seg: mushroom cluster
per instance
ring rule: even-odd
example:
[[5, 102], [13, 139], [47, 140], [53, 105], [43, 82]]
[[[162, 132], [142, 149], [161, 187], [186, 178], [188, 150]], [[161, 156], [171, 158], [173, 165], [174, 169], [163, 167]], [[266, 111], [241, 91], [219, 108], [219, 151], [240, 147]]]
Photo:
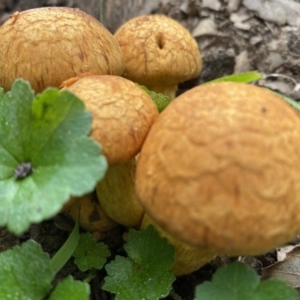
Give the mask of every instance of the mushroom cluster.
[[[83, 212], [81, 227], [94, 232], [99, 237], [119, 224], [129, 227], [144, 228], [151, 224], [175, 247], [175, 259], [173, 270], [176, 275], [188, 274], [202, 266], [220, 253], [233, 256], [262, 254], [290, 240], [300, 232], [300, 183], [298, 176], [300, 165], [300, 119], [298, 113], [278, 96], [260, 87], [230, 82], [213, 83], [196, 87], [176, 97], [176, 90], [179, 83], [198, 76], [202, 67], [200, 51], [196, 42], [185, 28], [174, 20], [162, 15], [140, 16], [125, 23], [113, 35], [95, 19], [78, 9], [52, 7], [35, 9], [13, 14], [0, 28], [0, 86], [9, 91], [16, 78], [21, 77], [29, 81], [35, 91], [39, 92], [50, 86], [68, 89], [82, 99], [93, 118], [91, 136], [100, 143], [109, 165], [105, 178], [97, 184], [95, 193], [71, 200], [62, 210], [75, 219], [80, 206]], [[174, 99], [160, 115], [150, 96], [135, 83]]]
[[232, 256], [247, 255], [260, 255], [291, 240], [300, 232], [300, 183], [299, 179], [300, 159], [300, 118], [298, 112], [278, 96], [263, 88], [246, 84], [230, 82], [220, 82], [195, 87], [176, 98], [160, 115], [151, 128], [140, 153], [136, 171], [136, 192], [141, 203], [147, 213], [164, 233], [185, 244], [200, 249], [207, 256], [220, 253]]

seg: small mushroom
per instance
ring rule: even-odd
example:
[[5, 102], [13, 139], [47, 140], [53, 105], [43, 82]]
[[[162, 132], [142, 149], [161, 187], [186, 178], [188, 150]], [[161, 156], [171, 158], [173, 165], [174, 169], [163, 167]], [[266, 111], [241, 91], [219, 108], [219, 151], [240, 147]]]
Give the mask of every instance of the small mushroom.
[[29, 81], [32, 87], [36, 92], [40, 92], [49, 86], [58, 87], [65, 80], [85, 72], [91, 72], [95, 74], [103, 74], [122, 75], [124, 68], [124, 63], [120, 48], [117, 42], [113, 36], [101, 23], [91, 16], [78, 9], [63, 7], [46, 7], [42, 8], [37, 8], [15, 13], [0, 27], [0, 34], [1, 38], [0, 45], [0, 86], [9, 91], [13, 83], [16, 78], [23, 78]]
[[137, 226], [140, 224], [144, 211], [137, 199], [134, 187], [134, 178], [136, 162], [136, 156], [140, 150], [147, 134], [152, 124], [158, 116], [158, 110], [154, 102], [148, 94], [134, 83], [124, 78], [110, 75], [87, 75], [66, 81], [63, 86], [81, 98], [85, 104], [87, 109], [91, 112], [93, 118], [91, 135], [95, 140], [101, 144], [103, 153], [106, 157], [109, 165], [105, 178], [99, 182], [96, 188], [98, 198], [103, 209], [114, 221], [122, 225], [132, 227]]
[[300, 118], [298, 112], [278, 96], [264, 88], [240, 83], [223, 82], [198, 86], [177, 97], [160, 115], [151, 128], [140, 153], [136, 171], [136, 191], [139, 199], [145, 210], [161, 228], [173, 237], [189, 245], [232, 256], [247, 255], [260, 255], [287, 242], [300, 233], [300, 183], [299, 179], [300, 161]]
[[125, 70], [123, 76], [148, 88], [158, 93], [163, 93], [171, 99], [175, 97], [178, 84], [187, 80], [197, 77], [202, 69], [202, 63], [199, 48], [195, 40], [187, 29], [186, 29], [178, 22], [164, 15], [143, 15], [130, 20], [121, 26], [114, 35], [120, 46], [125, 62]]
[[95, 192], [78, 197], [71, 197], [67, 203], [62, 208], [61, 212], [67, 215], [76, 222], [78, 214], [80, 210], [80, 226], [84, 229], [90, 231], [97, 240], [103, 239], [106, 233], [112, 230], [118, 226], [116, 222], [109, 218], [99, 203], [97, 197]]

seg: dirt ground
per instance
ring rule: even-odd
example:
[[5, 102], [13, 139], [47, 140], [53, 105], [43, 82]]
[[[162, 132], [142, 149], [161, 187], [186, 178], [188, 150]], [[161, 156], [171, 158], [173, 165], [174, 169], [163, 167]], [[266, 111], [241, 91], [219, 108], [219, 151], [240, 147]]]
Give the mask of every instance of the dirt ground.
[[[137, 15], [155, 13], [165, 14], [177, 20], [189, 30], [197, 41], [201, 50], [203, 59], [203, 69], [199, 77], [186, 83], [180, 84], [179, 93], [205, 82], [223, 76], [253, 70], [257, 70], [270, 76], [260, 83], [296, 99], [300, 99], [299, 87], [300, 77], [300, 4], [299, 0], [153, 0], [149, 1], [137, 0], [36, 0], [29, 1], [15, 0], [0, 1], [0, 25], [15, 11], [44, 6], [62, 6], [79, 7], [100, 20], [112, 33], [128, 19]], [[0, 251], [32, 238], [40, 242], [45, 250], [51, 254], [55, 253], [68, 236], [68, 231], [62, 229], [61, 223], [65, 229], [69, 221], [61, 216], [38, 225], [33, 225], [27, 233], [18, 238], [9, 234], [4, 230], [0, 230]], [[228, 261], [226, 257], [220, 256], [216, 260], [190, 275], [177, 279], [174, 285], [175, 292], [184, 300], [192, 300], [195, 286], [205, 280], [209, 280], [216, 269]], [[91, 283], [92, 291], [92, 299], [114, 299], [111, 295], [101, 290], [101, 284], [104, 275], [102, 270]], [[261, 268], [275, 261], [274, 255], [271, 253], [259, 259], [251, 259], [247, 262], [259, 272]], [[77, 278], [85, 277], [70, 262], [59, 275], [63, 276], [71, 272]], [[113, 249], [119, 249], [121, 238], [108, 241]], [[115, 233], [114, 237], [121, 237], [123, 228], [119, 228]]]

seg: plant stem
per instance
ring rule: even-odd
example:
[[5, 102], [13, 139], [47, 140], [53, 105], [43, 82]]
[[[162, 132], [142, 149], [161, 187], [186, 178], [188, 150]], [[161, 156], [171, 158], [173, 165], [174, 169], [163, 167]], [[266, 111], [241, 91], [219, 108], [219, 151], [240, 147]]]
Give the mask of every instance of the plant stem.
[[98, 269], [94, 268], [90, 270], [88, 275], [84, 281], [86, 283], [90, 283], [93, 278], [95, 275], [97, 271], [97, 270]]
[[182, 300], [181, 296], [179, 295], [172, 289], [169, 295], [172, 299], [177, 300]]
[[70, 259], [76, 248], [78, 243], [80, 234], [79, 231], [79, 214], [74, 228], [72, 232], [66, 241], [63, 245], [52, 258], [51, 261], [52, 268], [56, 275], [61, 269], [67, 262]]

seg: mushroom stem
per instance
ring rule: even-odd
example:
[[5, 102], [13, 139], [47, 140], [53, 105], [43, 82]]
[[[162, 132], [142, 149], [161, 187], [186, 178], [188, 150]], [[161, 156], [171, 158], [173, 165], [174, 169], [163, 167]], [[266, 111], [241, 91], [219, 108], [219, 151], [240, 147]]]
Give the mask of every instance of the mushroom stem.
[[157, 93], [161, 93], [169, 98], [171, 102], [176, 96], [176, 94], [178, 87], [177, 83], [176, 85], [153, 85], [147, 86], [148, 89]]
[[145, 213], [141, 225], [141, 229], [148, 227], [149, 225], [153, 225], [154, 227], [162, 237], [166, 238], [170, 244], [174, 247], [175, 253], [174, 258], [174, 262], [172, 268], [173, 273], [177, 276], [181, 276], [189, 274], [197, 270], [201, 267], [208, 263], [217, 256], [217, 253], [204, 248], [190, 246], [184, 243], [183, 243], [169, 235], [169, 234], [160, 227], [158, 225], [149, 215], [150, 214]]
[[140, 224], [144, 214], [144, 210], [138, 200], [135, 191], [134, 180], [136, 165], [136, 159], [132, 157], [128, 162], [109, 166], [106, 174], [103, 180], [98, 183], [96, 189], [97, 195], [100, 203], [107, 215], [116, 222], [127, 227], [138, 227]]

